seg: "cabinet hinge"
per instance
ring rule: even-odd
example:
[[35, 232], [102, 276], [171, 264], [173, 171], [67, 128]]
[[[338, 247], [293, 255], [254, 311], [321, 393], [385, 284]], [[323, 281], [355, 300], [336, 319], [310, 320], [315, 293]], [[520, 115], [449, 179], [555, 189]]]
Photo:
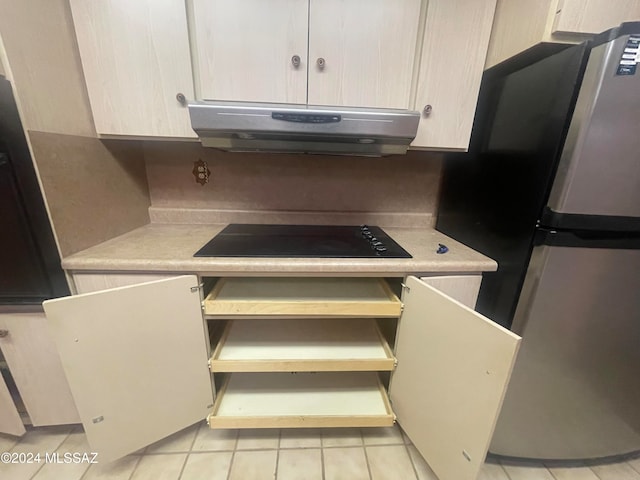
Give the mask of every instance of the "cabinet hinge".
[[410, 292], [410, 287], [406, 285], [407, 284], [401, 282], [401, 287], [408, 292]]
[[191, 287], [190, 290], [193, 293], [203, 289], [204, 285], [204, 283], [200, 283], [199, 285]]

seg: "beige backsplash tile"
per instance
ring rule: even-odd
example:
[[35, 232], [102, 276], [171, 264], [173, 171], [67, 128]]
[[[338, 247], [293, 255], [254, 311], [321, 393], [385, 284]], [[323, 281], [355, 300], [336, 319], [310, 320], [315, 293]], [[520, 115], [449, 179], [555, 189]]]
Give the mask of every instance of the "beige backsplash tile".
[[358, 225], [363, 224], [405, 228], [433, 228], [435, 216], [431, 213], [397, 213], [356, 212], [296, 211], [251, 211], [184, 208], [166, 208], [153, 206], [148, 209], [151, 223], [186, 224], [200, 224], [205, 225], [235, 223], [304, 224], [319, 225], [323, 224], [340, 225]]
[[31, 144], [54, 227], [63, 257], [97, 244], [148, 223], [149, 196], [140, 144], [134, 141], [112, 141], [104, 142], [96, 138], [29, 131]]
[[[152, 221], [173, 223], [190, 222], [221, 222], [238, 221], [262, 223], [352, 223], [354, 219], [383, 225], [430, 226], [435, 211], [441, 172], [441, 157], [437, 153], [411, 152], [407, 155], [379, 158], [282, 154], [229, 153], [201, 147], [198, 143], [160, 142], [144, 142], [144, 151], [152, 206], [150, 210]], [[201, 187], [192, 175], [193, 163], [200, 159], [206, 161], [211, 172], [210, 182]]]

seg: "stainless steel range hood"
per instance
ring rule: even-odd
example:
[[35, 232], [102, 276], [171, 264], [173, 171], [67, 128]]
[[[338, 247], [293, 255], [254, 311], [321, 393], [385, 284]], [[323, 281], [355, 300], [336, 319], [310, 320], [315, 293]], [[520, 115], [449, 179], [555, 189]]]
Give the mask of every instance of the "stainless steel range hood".
[[217, 148], [228, 151], [295, 152], [378, 156], [394, 154], [404, 154], [416, 134], [420, 116], [418, 112], [406, 110], [311, 106], [280, 104], [200, 101], [188, 104], [192, 127], [199, 136], [203, 146]]

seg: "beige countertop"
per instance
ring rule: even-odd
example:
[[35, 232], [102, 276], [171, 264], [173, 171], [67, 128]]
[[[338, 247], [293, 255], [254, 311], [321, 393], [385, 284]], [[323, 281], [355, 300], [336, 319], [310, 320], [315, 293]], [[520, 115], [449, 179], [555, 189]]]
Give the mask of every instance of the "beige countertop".
[[[410, 259], [392, 259], [270, 258], [222, 257], [194, 258], [193, 254], [209, 240], [227, 225], [220, 224], [206, 225], [155, 224], [147, 225], [63, 259], [62, 265], [67, 271], [173, 272], [215, 275], [221, 274], [230, 275], [287, 275], [291, 274], [400, 276], [434, 272], [470, 272], [493, 271], [497, 269], [497, 262], [432, 229], [384, 227], [385, 231], [414, 257]], [[435, 254], [439, 243], [446, 245], [450, 250], [445, 254]]]

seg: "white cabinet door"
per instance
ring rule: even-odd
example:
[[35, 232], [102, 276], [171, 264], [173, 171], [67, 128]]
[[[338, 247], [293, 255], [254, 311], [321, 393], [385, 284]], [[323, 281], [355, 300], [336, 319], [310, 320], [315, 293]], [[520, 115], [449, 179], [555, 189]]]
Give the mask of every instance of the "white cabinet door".
[[429, 0], [428, 5], [422, 53], [418, 75], [418, 82], [415, 109], [424, 113], [426, 105], [430, 106], [428, 114], [423, 113], [417, 135], [411, 146], [421, 148], [467, 150], [469, 142], [481, 80], [490, 36], [496, 0]]
[[105, 462], [128, 454], [205, 418], [213, 404], [212, 384], [207, 362], [207, 347], [199, 293], [196, 276], [182, 276], [169, 279], [46, 301], [44, 307], [89, 443]]
[[482, 275], [445, 275], [443, 276], [421, 277], [420, 280], [436, 289], [471, 309], [475, 309], [475, 307], [482, 281]]
[[7, 386], [1, 374], [0, 376], [0, 433], [18, 436], [23, 436], [26, 432], [22, 420]]
[[561, 0], [558, 7], [552, 32], [595, 34], [616, 26], [623, 22], [640, 20], [640, 0]]
[[128, 286], [169, 278], [176, 278], [175, 274], [147, 273], [124, 273], [102, 272], [92, 272], [88, 273], [82, 272], [73, 272], [73, 281], [75, 288], [77, 294], [82, 294], [119, 287]]
[[[193, 21], [195, 41], [195, 76], [201, 99], [290, 103], [306, 104], [307, 72], [307, 48], [308, 0], [193, 0]], [[294, 55], [299, 57], [298, 65], [293, 60]]]
[[400, 319], [396, 347], [397, 368], [391, 377], [390, 394], [393, 409], [400, 424], [440, 480], [472, 480], [476, 478], [485, 458], [519, 345], [520, 337], [503, 328], [414, 277], [408, 277], [404, 300], [404, 310]]
[[108, 135], [185, 137], [197, 137], [191, 127], [187, 109], [177, 100], [176, 95], [181, 92], [188, 99], [194, 99], [193, 80], [185, 4], [184, 0], [116, 0], [102, 1], [70, 0], [76, 35], [97, 134]]
[[56, 425], [78, 423], [80, 419], [46, 319], [43, 313], [9, 313], [0, 315], [0, 330], [6, 330], [9, 334], [0, 340], [0, 349], [5, 358], [33, 426]]
[[[327, 105], [408, 108], [414, 67], [421, 0], [311, 0], [309, 16], [309, 60], [308, 103], [312, 105]], [[322, 66], [317, 62], [323, 58]]]

